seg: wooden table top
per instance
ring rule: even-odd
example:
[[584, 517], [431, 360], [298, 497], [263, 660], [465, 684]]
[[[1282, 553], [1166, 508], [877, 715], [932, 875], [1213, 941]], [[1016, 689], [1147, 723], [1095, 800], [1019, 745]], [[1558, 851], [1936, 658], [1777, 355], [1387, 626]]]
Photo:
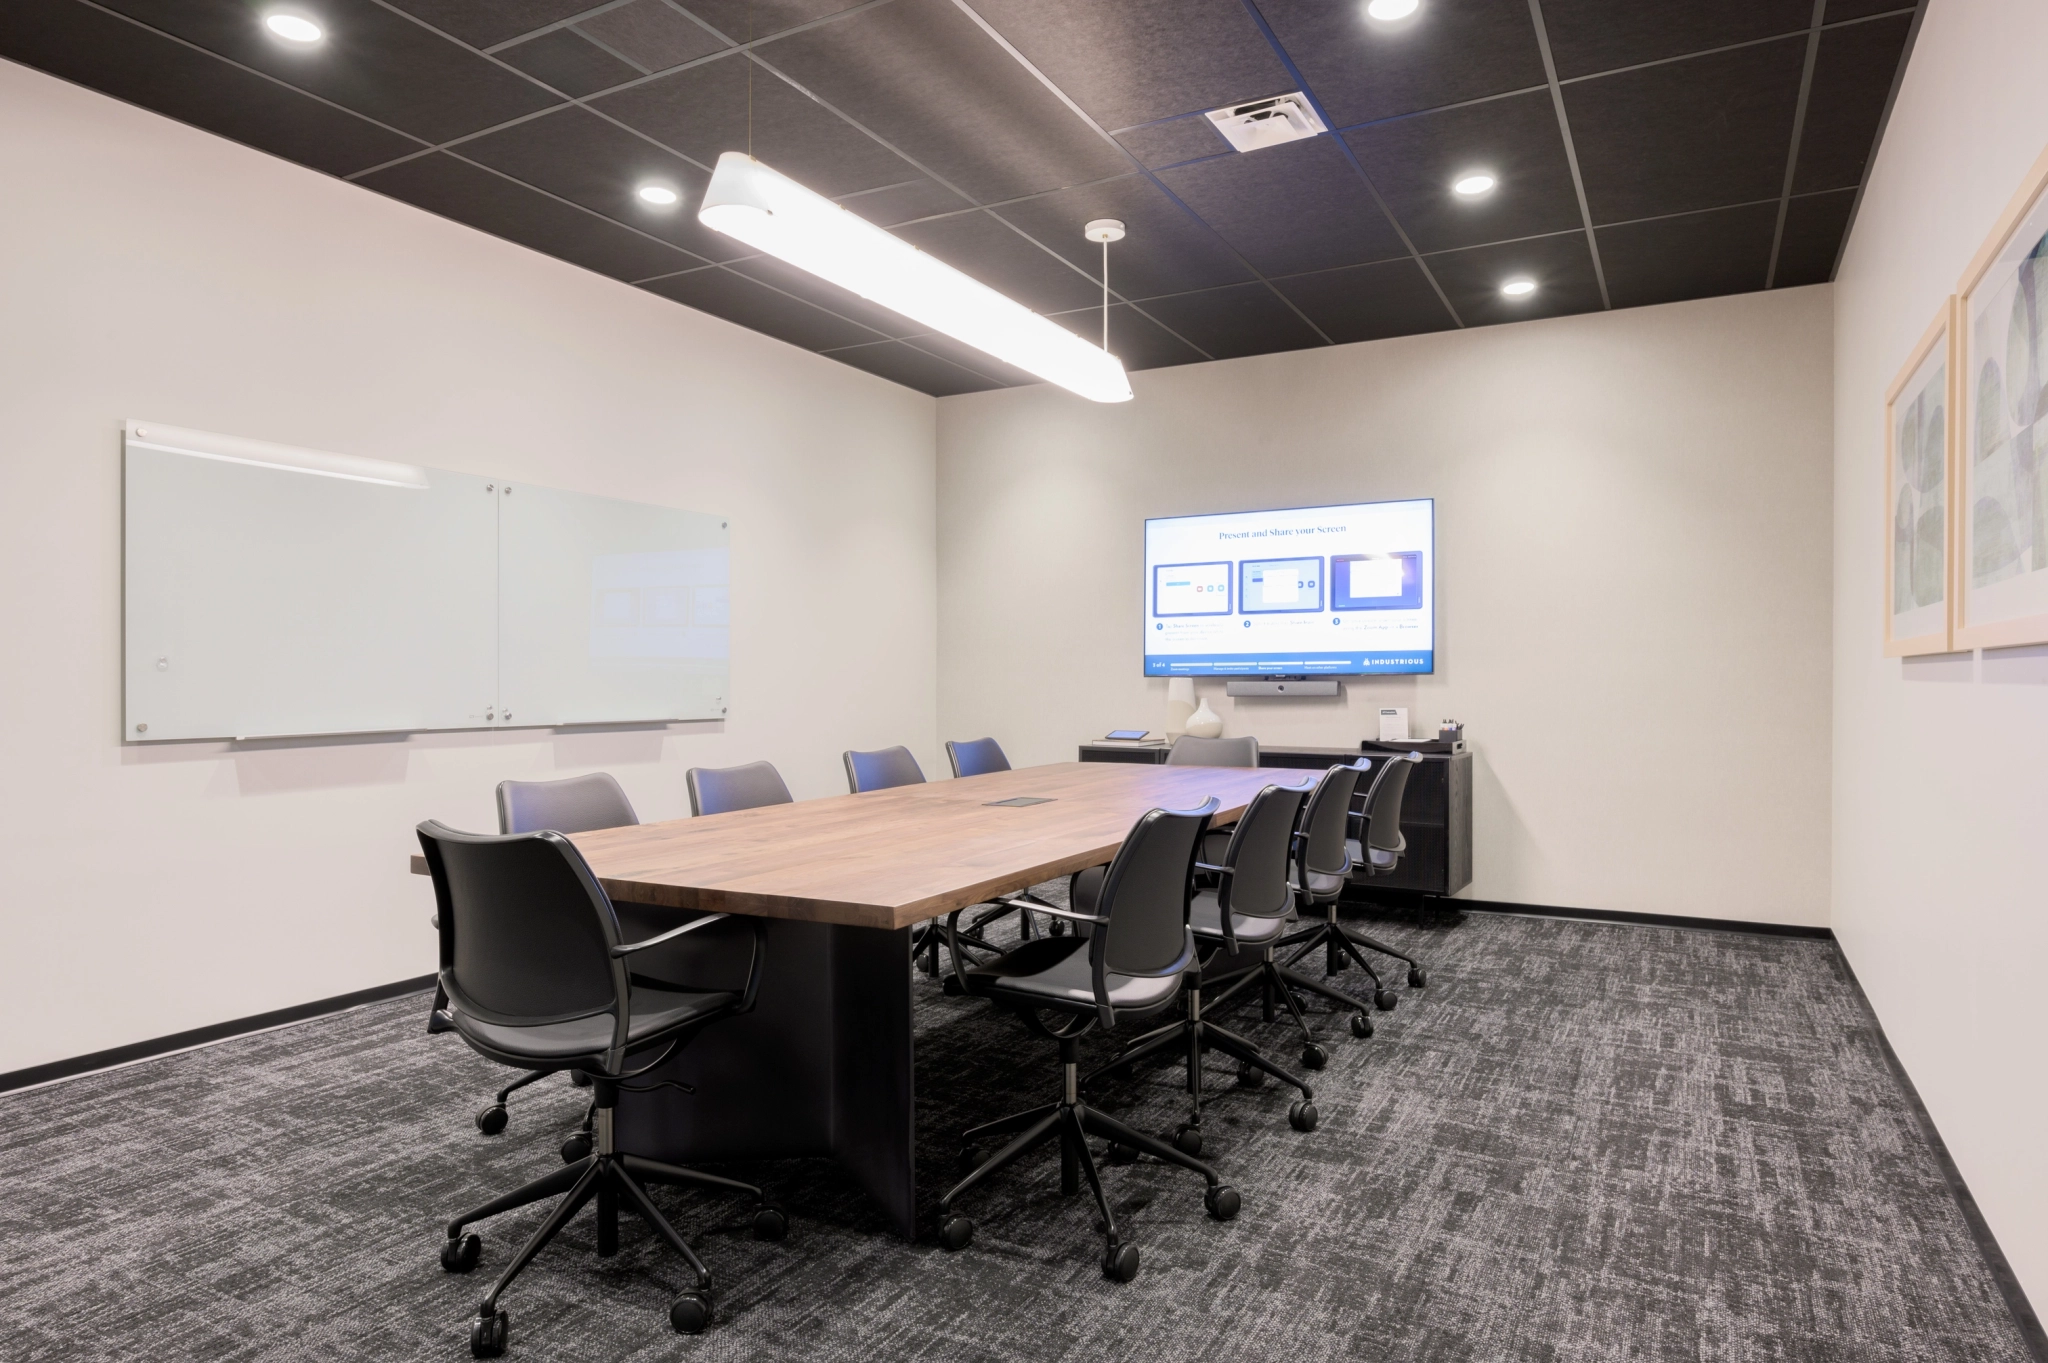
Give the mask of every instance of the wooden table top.
[[[1062, 763], [852, 795], [569, 835], [614, 900], [888, 929], [903, 927], [1111, 859], [1136, 820], [1152, 808], [1192, 809], [1212, 795], [1220, 800], [1216, 821], [1234, 820], [1264, 785], [1313, 779], [1314, 774], [1253, 769]], [[1020, 796], [1044, 797], [1049, 803], [998, 808], [988, 802]], [[413, 857], [414, 871], [424, 873], [424, 859]]]

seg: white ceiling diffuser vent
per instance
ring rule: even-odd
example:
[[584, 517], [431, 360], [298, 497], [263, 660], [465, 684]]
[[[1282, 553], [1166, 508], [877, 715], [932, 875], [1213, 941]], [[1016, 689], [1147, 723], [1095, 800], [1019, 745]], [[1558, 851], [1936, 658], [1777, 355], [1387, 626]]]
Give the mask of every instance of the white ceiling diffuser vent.
[[1258, 101], [1230, 106], [1208, 112], [1206, 116], [1237, 151], [1246, 152], [1307, 138], [1326, 132], [1327, 128], [1302, 93], [1296, 92]]

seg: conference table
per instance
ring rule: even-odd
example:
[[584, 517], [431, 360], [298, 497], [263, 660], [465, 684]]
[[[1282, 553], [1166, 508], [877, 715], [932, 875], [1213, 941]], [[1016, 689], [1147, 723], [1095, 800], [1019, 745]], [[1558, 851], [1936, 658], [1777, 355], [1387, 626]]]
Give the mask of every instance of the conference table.
[[755, 1010], [712, 1027], [638, 1085], [668, 1078], [695, 1087], [694, 1096], [666, 1088], [621, 1093], [615, 1117], [618, 1148], [675, 1163], [825, 1155], [837, 1161], [880, 1204], [897, 1233], [914, 1237], [916, 1216], [913, 990], [937, 987], [912, 971], [911, 928], [921, 922], [1110, 860], [1137, 819], [1152, 808], [1192, 808], [1215, 796], [1218, 822], [1234, 820], [1276, 773], [1256, 769], [1117, 765], [1072, 762], [781, 805], [569, 835], [615, 904], [630, 940], [654, 934], [699, 913], [720, 912], [766, 918], [766, 959]]

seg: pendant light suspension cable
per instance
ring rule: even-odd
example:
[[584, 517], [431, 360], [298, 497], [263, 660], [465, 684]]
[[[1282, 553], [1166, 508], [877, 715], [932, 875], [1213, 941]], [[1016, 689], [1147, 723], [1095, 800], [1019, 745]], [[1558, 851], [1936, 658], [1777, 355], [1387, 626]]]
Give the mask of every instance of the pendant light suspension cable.
[[1105, 353], [1109, 351], [1109, 319], [1110, 297], [1108, 274], [1109, 270], [1109, 244], [1124, 238], [1126, 231], [1124, 223], [1113, 219], [1098, 219], [1087, 222], [1083, 229], [1085, 239], [1100, 243], [1102, 247], [1102, 348]]

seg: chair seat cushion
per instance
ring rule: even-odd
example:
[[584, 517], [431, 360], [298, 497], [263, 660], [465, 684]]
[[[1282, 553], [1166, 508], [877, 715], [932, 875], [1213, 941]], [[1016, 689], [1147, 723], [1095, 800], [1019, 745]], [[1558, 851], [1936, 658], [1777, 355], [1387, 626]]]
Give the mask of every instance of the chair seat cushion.
[[1320, 899], [1328, 899], [1340, 893], [1349, 878], [1344, 875], [1323, 873], [1304, 869], [1304, 887], [1313, 898]]
[[[1197, 939], [1209, 943], [1222, 943], [1225, 939], [1222, 928], [1220, 901], [1215, 891], [1200, 891], [1193, 898], [1190, 911], [1190, 925]], [[1258, 917], [1232, 913], [1232, 928], [1240, 946], [1260, 946], [1280, 936], [1286, 921], [1284, 917]]]
[[[1000, 957], [965, 971], [969, 992], [1014, 1003], [1063, 1006], [1070, 1011], [1092, 1010], [1096, 1003], [1086, 937], [1065, 937], [1027, 940]], [[1110, 972], [1105, 980], [1111, 1005], [1121, 1010], [1149, 1011], [1170, 1002], [1180, 989], [1180, 976], [1136, 977]]]
[[1384, 870], [1392, 867], [1398, 859], [1398, 851], [1375, 848], [1364, 848], [1357, 840], [1349, 840], [1346, 845], [1348, 854], [1355, 865], [1369, 866], [1377, 870]]
[[[533, 1062], [535, 1067], [601, 1058], [612, 1042], [614, 1022], [611, 1012], [536, 1026], [511, 1026], [486, 1022], [450, 1009], [457, 1030], [479, 1050], [495, 1058], [515, 1057], [512, 1063]], [[737, 1006], [740, 997], [732, 992], [684, 992], [636, 986], [631, 989], [629, 1047], [665, 1037], [667, 1033]]]

